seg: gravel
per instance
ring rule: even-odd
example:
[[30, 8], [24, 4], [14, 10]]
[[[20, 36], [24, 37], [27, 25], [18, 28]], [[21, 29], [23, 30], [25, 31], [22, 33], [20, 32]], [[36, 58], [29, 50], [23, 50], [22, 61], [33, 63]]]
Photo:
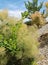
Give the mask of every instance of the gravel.
[[45, 58], [37, 62], [38, 64], [39, 65], [48, 65], [48, 46], [44, 46], [43, 48], [40, 48], [40, 56], [43, 55], [44, 57]]
[[[39, 35], [39, 37], [42, 36], [40, 39], [41, 45], [43, 44], [43, 47], [41, 47], [39, 49], [40, 50], [39, 57], [38, 58], [42, 57], [43, 56], [44, 58], [40, 60], [38, 60], [38, 62], [37, 61], [38, 65], [48, 65], [48, 34], [45, 33], [48, 33], [48, 24], [45, 25], [45, 26], [44, 26], [37, 31]], [[43, 34], [44, 36], [42, 36]], [[45, 34], [45, 35], [44, 34]]]

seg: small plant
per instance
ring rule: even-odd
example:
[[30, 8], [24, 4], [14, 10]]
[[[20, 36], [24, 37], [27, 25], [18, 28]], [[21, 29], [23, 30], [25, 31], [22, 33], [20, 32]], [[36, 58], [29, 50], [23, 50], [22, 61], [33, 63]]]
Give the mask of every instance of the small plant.
[[4, 47], [0, 47], [0, 65], [6, 65], [8, 60], [8, 56], [6, 55], [6, 51]]
[[[34, 61], [35, 61], [35, 59], [37, 56], [38, 55], [38, 45], [39, 45], [38, 40], [37, 40], [37, 35], [35, 34], [35, 32], [32, 31], [32, 33], [31, 32], [30, 33], [28, 27], [25, 24], [22, 23], [22, 21], [19, 21], [14, 25], [11, 23], [8, 22], [8, 25], [7, 24], [2, 25], [3, 26], [3, 28], [1, 27], [0, 31], [1, 33], [0, 33], [0, 49], [1, 47], [4, 47], [6, 50], [7, 55], [9, 55], [9, 58], [7, 62], [7, 65], [32, 65], [32, 61], [34, 64], [35, 65], [35, 62]], [[8, 20], [6, 22], [9, 21]], [[34, 29], [34, 28], [33, 28]], [[34, 30], [35, 31], [35, 30]]]
[[41, 26], [45, 25], [45, 20], [41, 14], [40, 12], [36, 11], [35, 13], [31, 15], [32, 22], [32, 26], [34, 24], [36, 24], [38, 28], [43, 27]]

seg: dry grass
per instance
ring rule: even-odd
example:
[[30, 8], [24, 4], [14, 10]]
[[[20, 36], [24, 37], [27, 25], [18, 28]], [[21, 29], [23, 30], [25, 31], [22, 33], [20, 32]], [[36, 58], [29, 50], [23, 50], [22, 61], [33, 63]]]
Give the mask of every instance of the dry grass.
[[31, 15], [31, 18], [33, 22], [32, 23], [37, 25], [39, 28], [39, 26], [43, 26], [45, 23], [45, 21], [43, 17], [40, 12], [36, 11], [35, 13]]

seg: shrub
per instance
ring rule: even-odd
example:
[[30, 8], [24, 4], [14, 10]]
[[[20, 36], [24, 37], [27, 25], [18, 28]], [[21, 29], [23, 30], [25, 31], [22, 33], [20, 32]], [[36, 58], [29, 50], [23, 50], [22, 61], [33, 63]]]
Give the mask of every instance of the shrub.
[[0, 47], [0, 65], [6, 65], [8, 60], [8, 58], [6, 54], [5, 48], [4, 47]]
[[[9, 59], [7, 63], [7, 65], [32, 65], [32, 61], [34, 64], [35, 65], [36, 65], [35, 62], [34, 63], [36, 56], [37, 58], [38, 52], [38, 43], [39, 45], [37, 38], [37, 34], [36, 36], [35, 32], [30, 33], [26, 25], [24, 24], [20, 21], [18, 21], [14, 26], [13, 24], [8, 22], [8, 24], [6, 24], [2, 25], [1, 29], [0, 30], [1, 34], [0, 32], [0, 48], [3, 47], [6, 49], [7, 55], [9, 55]], [[7, 19], [6, 23], [8, 21]]]
[[45, 21], [42, 15], [41, 16], [41, 12], [40, 14], [37, 10], [35, 13], [31, 15], [32, 23], [32, 24], [36, 24], [38, 28], [43, 27], [41, 26], [45, 25]]

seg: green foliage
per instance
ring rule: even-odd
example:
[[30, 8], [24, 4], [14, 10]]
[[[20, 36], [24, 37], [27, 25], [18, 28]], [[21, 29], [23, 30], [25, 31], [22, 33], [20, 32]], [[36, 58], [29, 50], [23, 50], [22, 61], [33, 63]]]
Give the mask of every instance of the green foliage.
[[42, 1], [38, 7], [38, 0], [32, 0], [32, 2], [28, 1], [28, 3], [25, 2], [26, 9], [27, 9], [29, 13], [34, 13], [36, 11], [40, 11], [41, 7], [42, 9], [43, 3]]
[[25, 18], [30, 14], [26, 11], [22, 13], [21, 12], [22, 18]]
[[[33, 33], [29, 32], [29, 31], [28, 27], [24, 24], [23, 25], [22, 21], [18, 21], [15, 25], [11, 23], [10, 23], [8, 19], [6, 19], [4, 26], [3, 23], [1, 27], [0, 25], [0, 48], [3, 47], [6, 49], [7, 55], [9, 55], [9, 59], [7, 63], [7, 65], [17, 65], [15, 64], [20, 65], [32, 65], [32, 61], [34, 64], [35, 65], [35, 63], [34, 63], [36, 56], [37, 58], [38, 52], [38, 46], [39, 44], [37, 38], [37, 34], [36, 36], [35, 32], [31, 32]], [[8, 24], [5, 23], [8, 22]], [[15, 21], [16, 21], [16, 20], [15, 19]], [[4, 24], [4, 21], [3, 22]], [[34, 29], [34, 28], [33, 27], [33, 29]], [[4, 57], [3, 56], [3, 58], [4, 58]]]
[[[43, 5], [43, 2], [40, 3], [40, 5], [38, 5], [38, 0], [32, 0], [32, 2], [29, 1], [28, 2], [25, 2], [25, 7], [26, 7], [27, 11], [24, 12], [24, 13], [22, 13], [22, 17], [25, 17], [26, 18], [29, 15], [36, 12], [36, 11], [40, 11]], [[27, 13], [26, 13], [27, 12]]]

